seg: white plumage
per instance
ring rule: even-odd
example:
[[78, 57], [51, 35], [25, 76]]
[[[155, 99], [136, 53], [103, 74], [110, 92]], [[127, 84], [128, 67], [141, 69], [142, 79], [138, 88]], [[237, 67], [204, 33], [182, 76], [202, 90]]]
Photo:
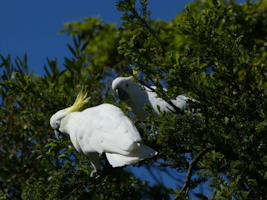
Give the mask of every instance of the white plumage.
[[78, 152], [83, 153], [88, 156], [94, 168], [91, 174], [91, 176], [100, 169], [100, 158], [99, 154], [105, 153], [110, 164], [114, 167], [118, 167], [135, 163], [147, 158], [151, 157], [157, 154], [156, 151], [142, 143], [142, 138], [131, 120], [122, 112], [120, 108], [110, 104], [104, 104], [87, 109], [81, 112], [70, 112], [66, 109], [60, 110], [51, 117], [50, 123], [55, 132], [56, 135], [59, 139], [61, 134], [65, 135], [69, 135], [72, 142], [75, 148]]
[[[133, 81], [132, 77], [117, 77], [112, 83], [112, 88], [120, 100], [124, 101], [128, 106], [132, 112], [136, 114], [139, 118], [143, 120], [147, 118], [148, 114], [143, 107], [147, 104], [151, 108], [153, 112], [155, 117], [159, 117], [160, 111], [159, 113], [158, 106], [159, 106], [161, 112], [175, 112], [175, 109], [163, 99], [158, 97], [156, 93], [150, 89], [137, 83]], [[183, 95], [178, 95], [177, 98], [171, 101], [176, 107], [182, 110], [186, 107], [188, 98]], [[153, 85], [151, 88], [156, 89]]]

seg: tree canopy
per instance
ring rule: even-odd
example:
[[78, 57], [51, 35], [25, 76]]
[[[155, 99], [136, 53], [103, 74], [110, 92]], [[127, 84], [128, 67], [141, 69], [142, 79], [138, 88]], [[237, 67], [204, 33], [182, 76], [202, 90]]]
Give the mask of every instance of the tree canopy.
[[[64, 67], [59, 67], [57, 61], [47, 58], [44, 75], [40, 76], [28, 71], [27, 57], [11, 59], [10, 54], [6, 57], [0, 55], [0, 100], [0, 158], [0, 199], [169, 199], [171, 194], [175, 199], [189, 199], [189, 193], [200, 199], [267, 199], [267, 136], [266, 131], [267, 89], [267, 30], [266, 1], [249, 1], [239, 4], [230, 0], [197, 0], [191, 3], [171, 21], [153, 20], [148, 1], [120, 0], [116, 6], [122, 14], [122, 25], [106, 23], [99, 18], [89, 17], [66, 24], [61, 32], [73, 38], [73, 44], [67, 45], [73, 56], [64, 60]], [[161, 184], [151, 185], [148, 181], [138, 178], [131, 172], [120, 168], [113, 170], [103, 155], [102, 161], [103, 169], [94, 179], [89, 178], [92, 167], [87, 157], [76, 152], [73, 147], [70, 140], [57, 141], [49, 124], [49, 119], [55, 112], [72, 104], [81, 89], [85, 90], [92, 99], [84, 108], [101, 104], [105, 102], [119, 106], [134, 122], [139, 119], [129, 112], [125, 104], [117, 100], [111, 88], [111, 81], [118, 76], [130, 76], [132, 68], [142, 74], [143, 82], [155, 85], [158, 96], [168, 101], [183, 93], [197, 101], [189, 103], [189, 108], [194, 111], [186, 113], [181, 119], [163, 112], [158, 120], [149, 115], [147, 122], [136, 125], [143, 138], [144, 142], [159, 152], [156, 157], [141, 162], [135, 166], [150, 166], [161, 169], [171, 169], [187, 174], [177, 188], [166, 188]], [[194, 188], [202, 184], [208, 184], [212, 189], [212, 195], [208, 196], [205, 192], [194, 192]], [[138, 74], [134, 74], [135, 80], [141, 79]]]

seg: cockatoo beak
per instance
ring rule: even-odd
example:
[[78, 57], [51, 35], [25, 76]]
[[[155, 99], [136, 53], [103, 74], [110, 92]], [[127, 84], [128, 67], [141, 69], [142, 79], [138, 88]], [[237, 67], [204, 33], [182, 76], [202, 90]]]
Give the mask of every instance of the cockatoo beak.
[[56, 129], [55, 131], [55, 135], [57, 140], [61, 141], [64, 136], [64, 134], [60, 131], [58, 130], [60, 129]]
[[123, 101], [129, 98], [129, 96], [123, 89], [119, 88], [116, 89], [116, 94], [121, 101]]

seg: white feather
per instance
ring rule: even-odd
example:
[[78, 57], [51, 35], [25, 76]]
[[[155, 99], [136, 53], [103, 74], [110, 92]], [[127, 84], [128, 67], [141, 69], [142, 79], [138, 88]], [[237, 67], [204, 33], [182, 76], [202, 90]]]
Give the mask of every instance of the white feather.
[[106, 156], [110, 164], [114, 167], [118, 167], [131, 164], [136, 163], [147, 158], [153, 157], [153, 156], [157, 155], [157, 152], [149, 147], [141, 143], [137, 143], [137, 145], [138, 147], [133, 150], [130, 154], [126, 156], [121, 154], [107, 153], [106, 152]]

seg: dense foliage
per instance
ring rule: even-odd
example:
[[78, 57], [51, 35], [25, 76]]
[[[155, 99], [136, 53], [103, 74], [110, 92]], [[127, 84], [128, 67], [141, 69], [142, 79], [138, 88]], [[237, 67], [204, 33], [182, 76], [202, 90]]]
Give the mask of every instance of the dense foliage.
[[[47, 60], [45, 76], [37, 76], [28, 71], [27, 57], [11, 59], [10, 54], [6, 57], [1, 56], [0, 69], [0, 94], [1, 98], [0, 123], [0, 199], [168, 199], [171, 194], [177, 199], [186, 199], [190, 193], [201, 199], [267, 199], [267, 136], [266, 132], [267, 88], [267, 69], [266, 65], [267, 51], [267, 29], [266, 2], [262, 0], [257, 2], [248, 1], [242, 4], [237, 4], [233, 1], [199, 0], [188, 5], [183, 12], [170, 22], [152, 20], [148, 2], [143, 0], [138, 3], [132, 0], [122, 0], [117, 2], [118, 10], [122, 12], [123, 23], [118, 27], [113, 24], [105, 23], [97, 18], [90, 18], [66, 24], [62, 32], [73, 36], [73, 45], [67, 45], [74, 57], [65, 58], [64, 70], [60, 70], [56, 60]], [[94, 179], [90, 179], [91, 165], [86, 156], [77, 153], [68, 139], [62, 142], [56, 141], [49, 123], [50, 116], [55, 112], [72, 104], [79, 90], [86, 90], [92, 99], [86, 107], [98, 105], [104, 102], [115, 104], [129, 114], [125, 104], [118, 102], [110, 86], [113, 79], [118, 76], [129, 76], [132, 68], [142, 73], [144, 82], [156, 85], [158, 95], [168, 101], [183, 93], [197, 100], [188, 104], [192, 112], [187, 112], [181, 119], [163, 113], [159, 119], [155, 119], [150, 116], [147, 123], [136, 123], [145, 142], [159, 152], [157, 157], [141, 162], [136, 166], [151, 166], [162, 169], [173, 169], [180, 173], [187, 173], [186, 179], [176, 188], [165, 188], [162, 184], [152, 185], [124, 169], [112, 169], [103, 156], [103, 169]], [[192, 190], [205, 182], [214, 190], [209, 197], [205, 192], [197, 193]], [[134, 116], [129, 115], [133, 121], [139, 120]], [[168, 91], [164, 93], [163, 86], [167, 87]], [[141, 78], [135, 75], [136, 80]]]

